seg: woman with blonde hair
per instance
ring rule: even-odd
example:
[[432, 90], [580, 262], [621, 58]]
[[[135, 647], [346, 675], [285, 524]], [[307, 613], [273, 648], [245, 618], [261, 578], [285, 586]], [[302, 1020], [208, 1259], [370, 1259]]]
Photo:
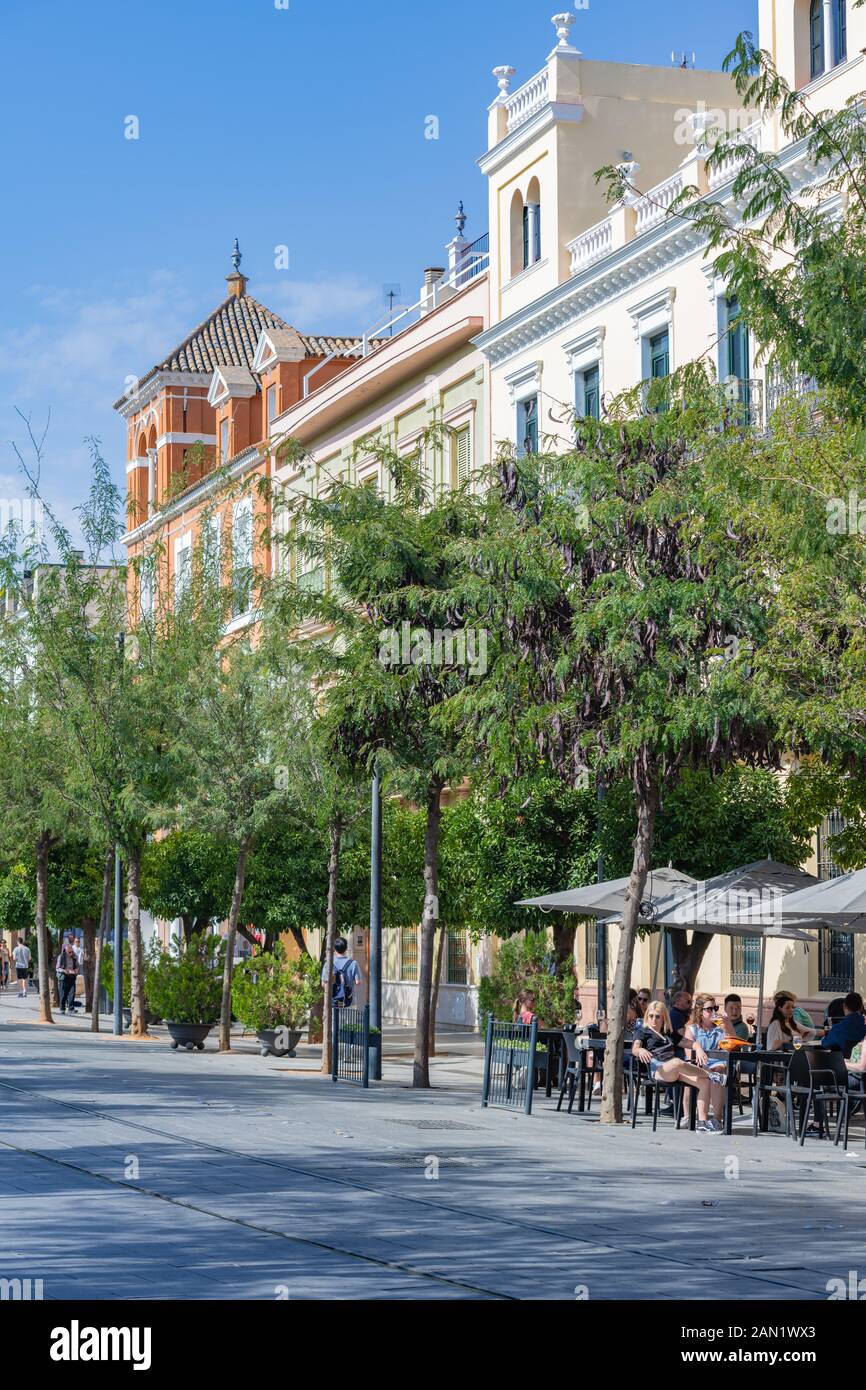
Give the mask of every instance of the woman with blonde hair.
[[[636, 1023], [632, 1055], [648, 1067], [651, 1080], [670, 1083], [679, 1082], [693, 1087], [697, 1091], [698, 1132], [721, 1133], [723, 1129], [709, 1118], [711, 1084], [708, 1072], [694, 1063], [676, 1055], [677, 1041], [667, 1007], [659, 1001], [651, 1000], [642, 1019]], [[694, 1050], [694, 1044], [684, 1039], [683, 1046], [690, 1050]]]

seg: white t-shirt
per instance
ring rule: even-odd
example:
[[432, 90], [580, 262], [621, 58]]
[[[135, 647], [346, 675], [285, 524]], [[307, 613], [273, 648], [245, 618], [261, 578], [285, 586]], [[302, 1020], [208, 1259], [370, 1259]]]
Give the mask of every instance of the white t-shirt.
[[17, 969], [25, 969], [29, 966], [31, 959], [31, 953], [28, 947], [22, 943], [18, 943], [13, 950], [13, 958]]

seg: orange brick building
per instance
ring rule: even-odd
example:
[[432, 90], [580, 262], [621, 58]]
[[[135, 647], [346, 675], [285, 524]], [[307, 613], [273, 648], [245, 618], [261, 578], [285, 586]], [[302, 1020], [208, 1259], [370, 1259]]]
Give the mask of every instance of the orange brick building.
[[[114, 407], [127, 421], [128, 558], [153, 566], [139, 580], [130, 568], [131, 601], [134, 613], [151, 610], [157, 589], [170, 597], [183, 583], [197, 545], [211, 542], [224, 575], [229, 563], [248, 568], [252, 561], [267, 573], [271, 557], [256, 541], [267, 521], [265, 499], [256, 491], [256, 481], [269, 473], [267, 442], [271, 420], [346, 369], [362, 350], [362, 338], [301, 334], [247, 293], [247, 279], [240, 271], [241, 254], [236, 243], [226, 299], [184, 340], [131, 386]], [[240, 624], [253, 618], [251, 594], [235, 604], [235, 620]], [[202, 537], [202, 526], [213, 528], [210, 536]]]

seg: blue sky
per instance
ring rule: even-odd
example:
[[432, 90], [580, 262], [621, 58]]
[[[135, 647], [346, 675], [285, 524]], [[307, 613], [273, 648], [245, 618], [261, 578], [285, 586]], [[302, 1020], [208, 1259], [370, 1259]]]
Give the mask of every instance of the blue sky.
[[[0, 318], [0, 498], [22, 492], [10, 441], [25, 437], [16, 406], [41, 424], [52, 409], [44, 476], [45, 495], [67, 520], [87, 487], [86, 434], [98, 435], [119, 483], [124, 477], [124, 431], [112, 408], [127, 375], [141, 375], [221, 301], [234, 236], [239, 237], [250, 292], [303, 331], [360, 331], [380, 317], [385, 284], [400, 284], [406, 303], [415, 300], [424, 266], [441, 263], [458, 199], [465, 201], [470, 238], [486, 230], [486, 192], [475, 162], [486, 143], [486, 108], [497, 92], [491, 69], [502, 62], [516, 67], [515, 88], [540, 68], [556, 39], [550, 21], [556, 0], [499, 0], [491, 6], [440, 0], [435, 4], [339, 0], [272, 0], [147, 0], [147, 4], [46, 0], [21, 6], [0, 3], [0, 94], [6, 199], [0, 226], [4, 288]], [[739, 29], [756, 27], [757, 0], [696, 5], [674, 0], [592, 0], [577, 13], [572, 39], [588, 58], [668, 65], [672, 49], [695, 51], [698, 67], [717, 68]], [[275, 246], [289, 246], [289, 270], [274, 269]], [[139, 118], [139, 139], [123, 138], [128, 116]], [[429, 115], [439, 118], [439, 140], [424, 139]]]

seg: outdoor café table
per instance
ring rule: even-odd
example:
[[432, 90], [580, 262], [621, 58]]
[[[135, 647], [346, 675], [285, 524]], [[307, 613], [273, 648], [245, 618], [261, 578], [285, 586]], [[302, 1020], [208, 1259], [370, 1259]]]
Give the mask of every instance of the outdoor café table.
[[[727, 1077], [725, 1111], [725, 1135], [732, 1135], [733, 1113], [733, 1104], [740, 1082], [740, 1065], [745, 1060], [756, 1065], [756, 1084], [759, 1080], [761, 1066], [769, 1065], [783, 1066], [787, 1054], [753, 1047], [744, 1047], [731, 1050], [714, 1049], [707, 1054], [710, 1061], [724, 1061], [727, 1065]], [[694, 1129], [696, 1109], [694, 1102], [697, 1093], [692, 1089], [690, 1100], [690, 1128]], [[756, 1085], [754, 1103], [758, 1103], [759, 1092]]]
[[546, 1047], [546, 1058], [543, 1064], [545, 1069], [545, 1093], [547, 1098], [551, 1097], [553, 1076], [552, 1057], [555, 1050], [557, 1059], [557, 1073], [558, 1081], [561, 1080], [562, 1057], [565, 1049], [562, 1029], [539, 1029], [537, 1035], [537, 1045]]

